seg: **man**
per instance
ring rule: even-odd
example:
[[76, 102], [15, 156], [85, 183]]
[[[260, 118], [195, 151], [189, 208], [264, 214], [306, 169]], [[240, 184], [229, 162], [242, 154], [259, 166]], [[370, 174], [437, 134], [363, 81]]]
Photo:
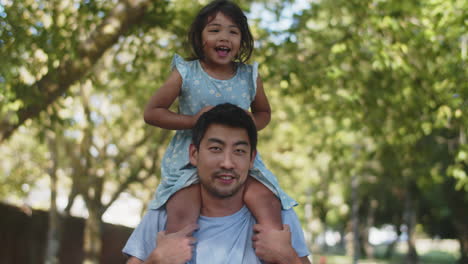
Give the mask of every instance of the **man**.
[[165, 234], [166, 215], [165, 210], [149, 210], [138, 227], [132, 234], [123, 250], [130, 257], [127, 264], [145, 263], [174, 264], [190, 262], [199, 264], [226, 263], [238, 264], [243, 263], [261, 263], [260, 259], [270, 263], [289, 264], [299, 264], [310, 263], [307, 258], [309, 254], [298, 219], [293, 210], [282, 211], [284, 227], [281, 231], [268, 229], [260, 225], [255, 225], [255, 220], [243, 203], [243, 189], [256, 153], [257, 133], [254, 123], [247, 113], [239, 107], [229, 104], [223, 104], [215, 107], [201, 116], [192, 131], [193, 135], [189, 153], [191, 164], [197, 167], [200, 184], [202, 206], [198, 226], [190, 225], [177, 233]]

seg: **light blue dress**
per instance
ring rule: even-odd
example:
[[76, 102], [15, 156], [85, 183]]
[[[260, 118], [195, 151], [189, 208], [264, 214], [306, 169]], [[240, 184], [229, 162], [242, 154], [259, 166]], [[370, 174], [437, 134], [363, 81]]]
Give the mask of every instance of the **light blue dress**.
[[[253, 65], [239, 64], [235, 76], [228, 80], [221, 80], [215, 79], [208, 75], [202, 68], [198, 60], [190, 61], [186, 61], [176, 53], [172, 62], [172, 67], [176, 67], [182, 78], [182, 82], [181, 93], [179, 97], [179, 113], [186, 115], [196, 115], [204, 106], [212, 106], [224, 103], [231, 103], [247, 110], [250, 106], [255, 97], [256, 91], [256, 83], [258, 72], [258, 64], [254, 63]], [[191, 140], [191, 130], [178, 130], [169, 144], [162, 161], [161, 170], [161, 182], [156, 191], [154, 199], [150, 202], [149, 209], [157, 209], [164, 205], [173, 194], [181, 189], [198, 182], [198, 178], [195, 167], [190, 164], [188, 151]], [[261, 182], [267, 187], [281, 200], [282, 208], [286, 210], [298, 204], [279, 187], [277, 179], [266, 167], [262, 161], [258, 152], [254, 164], [254, 168], [250, 170], [249, 174]]]

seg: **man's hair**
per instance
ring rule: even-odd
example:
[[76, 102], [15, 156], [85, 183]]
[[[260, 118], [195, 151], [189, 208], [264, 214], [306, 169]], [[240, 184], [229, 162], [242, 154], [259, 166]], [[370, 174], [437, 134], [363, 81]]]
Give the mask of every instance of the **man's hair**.
[[251, 154], [256, 149], [257, 143], [257, 132], [256, 127], [251, 117], [247, 114], [245, 110], [235, 105], [228, 103], [218, 105], [206, 112], [202, 114], [192, 129], [192, 142], [195, 146], [197, 150], [199, 150], [200, 144], [206, 132], [210, 125], [214, 124], [223, 125], [234, 128], [241, 128], [245, 129], [248, 135], [250, 143], [251, 149]]
[[249, 28], [247, 18], [239, 6], [231, 1], [223, 0], [216, 0], [211, 2], [200, 10], [193, 22], [188, 33], [188, 42], [192, 51], [191, 59], [198, 59], [203, 60], [205, 56], [203, 52], [202, 33], [203, 30], [208, 23], [215, 18], [216, 14], [220, 12], [231, 19], [239, 28], [241, 33], [241, 42], [240, 49], [236, 57], [236, 60], [244, 63], [248, 61], [253, 51], [254, 46], [254, 42], [252, 34]]

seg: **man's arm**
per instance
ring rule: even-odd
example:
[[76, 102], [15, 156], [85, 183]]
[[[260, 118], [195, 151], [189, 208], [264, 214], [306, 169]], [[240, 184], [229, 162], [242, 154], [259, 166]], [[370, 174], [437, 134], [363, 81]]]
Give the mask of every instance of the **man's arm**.
[[127, 264], [142, 264], [140, 263], [149, 264], [184, 264], [192, 258], [193, 248], [193, 244], [197, 241], [191, 236], [193, 232], [198, 227], [195, 223], [187, 226], [185, 228], [175, 233], [168, 234], [164, 231], [158, 232], [157, 239], [156, 247], [144, 262], [141, 260], [133, 256], [128, 259]]
[[258, 224], [256, 224], [253, 229], [256, 234], [252, 237], [256, 255], [261, 259], [270, 263], [283, 264], [311, 264], [307, 257], [299, 257], [296, 252], [291, 243], [291, 235], [289, 225], [283, 225], [283, 230], [273, 230]]

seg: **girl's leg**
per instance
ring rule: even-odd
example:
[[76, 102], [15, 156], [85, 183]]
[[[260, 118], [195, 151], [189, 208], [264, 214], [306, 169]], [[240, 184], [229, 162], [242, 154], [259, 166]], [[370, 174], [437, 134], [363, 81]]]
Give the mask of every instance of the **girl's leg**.
[[244, 201], [247, 206], [256, 219], [258, 223], [270, 228], [278, 230], [282, 230], [281, 203], [279, 199], [265, 186], [254, 178], [250, 176], [247, 178], [246, 187], [244, 193]]
[[183, 229], [186, 225], [197, 222], [200, 212], [201, 205], [200, 188], [199, 184], [195, 184], [180, 190], [173, 195], [168, 201], [166, 205], [167, 216], [166, 231], [168, 233], [173, 233]]

